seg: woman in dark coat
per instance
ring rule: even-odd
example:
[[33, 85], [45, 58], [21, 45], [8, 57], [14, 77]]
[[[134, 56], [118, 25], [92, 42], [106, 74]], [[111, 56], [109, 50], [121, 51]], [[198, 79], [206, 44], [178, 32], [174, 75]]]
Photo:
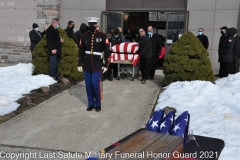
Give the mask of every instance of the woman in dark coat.
[[238, 59], [240, 55], [239, 56], [240, 52], [240, 37], [237, 35], [238, 31], [236, 28], [235, 31], [236, 32], [234, 36], [235, 38], [235, 44], [233, 50], [233, 60], [231, 65], [231, 69], [230, 73], [233, 74], [237, 73], [239, 70], [239, 64]]
[[229, 73], [230, 75], [230, 70], [231, 64], [233, 60], [233, 49], [235, 44], [235, 40], [234, 36], [236, 33], [236, 29], [234, 28], [229, 28], [227, 32], [227, 36], [224, 40], [222, 44], [219, 49], [220, 49], [219, 52], [219, 62], [222, 62], [223, 66], [223, 76], [221, 77], [227, 77]]
[[78, 47], [79, 47], [80, 43], [79, 45], [82, 34], [86, 33], [88, 30], [88, 26], [84, 23], [83, 22], [80, 26], [79, 30], [74, 33], [74, 35], [75, 35]]

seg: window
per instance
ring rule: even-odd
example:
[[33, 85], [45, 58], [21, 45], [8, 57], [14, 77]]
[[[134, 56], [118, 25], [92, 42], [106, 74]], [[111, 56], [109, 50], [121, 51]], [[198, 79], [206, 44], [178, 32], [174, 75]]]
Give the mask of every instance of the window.
[[167, 12], [149, 12], [149, 21], [167, 21]]

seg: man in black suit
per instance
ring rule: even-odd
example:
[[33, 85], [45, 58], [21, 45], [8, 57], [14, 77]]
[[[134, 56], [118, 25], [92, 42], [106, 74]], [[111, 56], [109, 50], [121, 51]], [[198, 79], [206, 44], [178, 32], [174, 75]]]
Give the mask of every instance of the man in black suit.
[[67, 34], [69, 38], [71, 38], [75, 41], [76, 45], [78, 43], [75, 35], [73, 30], [74, 28], [74, 22], [73, 21], [69, 21], [68, 24], [67, 28], [64, 30]]
[[199, 28], [198, 32], [198, 36], [197, 37], [200, 41], [206, 50], [208, 49], [209, 43], [208, 38], [204, 33], [204, 29], [203, 28]]
[[159, 58], [158, 57], [160, 54], [162, 47], [162, 42], [161, 38], [159, 34], [154, 34], [153, 31], [153, 27], [151, 26], [150, 25], [147, 29], [148, 33], [147, 31], [148, 36], [151, 41], [152, 45], [152, 56], [150, 64], [149, 80], [150, 79], [154, 79], [155, 74], [155, 70], [156, 70], [158, 66], [158, 62]]
[[33, 52], [33, 51], [35, 47], [41, 40], [43, 36], [41, 32], [40, 32], [37, 24], [35, 23], [33, 23], [32, 27], [33, 29], [29, 32], [30, 44], [31, 42], [30, 47], [31, 52]]
[[218, 56], [219, 54], [218, 62], [220, 63], [220, 67], [219, 72], [217, 75], [214, 76], [222, 78], [224, 73], [224, 68], [223, 70], [224, 66], [223, 62], [220, 61], [220, 51], [224, 41], [227, 37], [227, 33], [228, 27], [224, 26], [220, 28], [221, 32], [220, 30], [221, 36], [219, 40], [218, 51]]
[[60, 60], [61, 48], [61, 42], [63, 42], [62, 37], [60, 41], [60, 37], [57, 28], [59, 28], [59, 20], [55, 18], [52, 20], [52, 24], [49, 27], [46, 32], [46, 36], [48, 49], [48, 53], [50, 57], [50, 75], [54, 80], [59, 81], [59, 78], [57, 74], [58, 64], [59, 58]]
[[142, 76], [142, 79], [141, 81], [144, 85], [146, 82], [146, 80], [149, 76], [149, 68], [152, 55], [152, 49], [151, 40], [146, 36], [146, 32], [142, 29], [140, 29], [139, 32], [140, 37], [139, 40], [139, 45], [140, 61], [140, 68]]

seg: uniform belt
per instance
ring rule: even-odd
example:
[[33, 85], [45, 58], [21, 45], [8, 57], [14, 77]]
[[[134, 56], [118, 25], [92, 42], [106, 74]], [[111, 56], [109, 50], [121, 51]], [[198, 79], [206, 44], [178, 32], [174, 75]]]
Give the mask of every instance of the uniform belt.
[[101, 57], [102, 53], [101, 52], [97, 52], [85, 51], [86, 55], [87, 54], [100, 55]]

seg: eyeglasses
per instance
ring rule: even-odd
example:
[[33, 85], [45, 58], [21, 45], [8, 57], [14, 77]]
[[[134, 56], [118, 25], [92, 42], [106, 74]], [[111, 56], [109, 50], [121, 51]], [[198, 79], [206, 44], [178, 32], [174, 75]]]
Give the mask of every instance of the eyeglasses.
[[142, 30], [138, 31], [141, 32], [145, 32]]

